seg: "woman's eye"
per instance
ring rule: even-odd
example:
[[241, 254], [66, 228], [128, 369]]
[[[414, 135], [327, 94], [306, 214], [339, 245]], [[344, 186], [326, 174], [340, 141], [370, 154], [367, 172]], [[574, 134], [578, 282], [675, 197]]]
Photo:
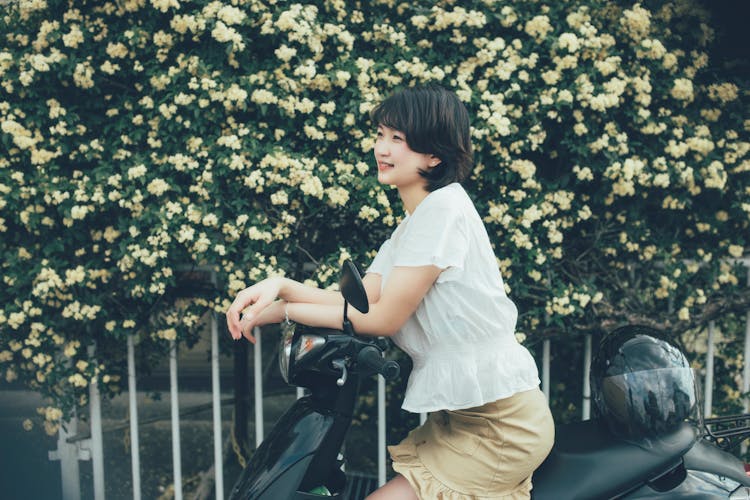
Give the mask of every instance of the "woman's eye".
[[397, 135], [393, 135], [393, 140], [400, 141], [404, 140], [403, 139], [401, 136]]

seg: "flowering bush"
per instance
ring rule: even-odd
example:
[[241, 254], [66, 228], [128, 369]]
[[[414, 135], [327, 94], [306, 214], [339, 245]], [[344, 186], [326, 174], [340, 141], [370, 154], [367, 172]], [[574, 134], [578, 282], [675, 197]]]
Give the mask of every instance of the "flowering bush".
[[[125, 336], [136, 334], [141, 355], [162, 353], [169, 341], [191, 339], [203, 310], [224, 311], [235, 292], [270, 273], [283, 273], [332, 287], [340, 260], [350, 257], [364, 266], [403, 215], [394, 192], [377, 184], [372, 165], [373, 127], [367, 112], [398, 86], [436, 82], [455, 89], [472, 114], [477, 164], [468, 186], [487, 225], [510, 293], [521, 311], [519, 331], [533, 338], [601, 329], [625, 321], [645, 321], [682, 331], [748, 302], [740, 269], [731, 261], [746, 254], [750, 208], [749, 122], [742, 113], [744, 95], [737, 83], [716, 79], [707, 55], [714, 31], [696, 2], [685, 0], [623, 6], [602, 0], [548, 2], [478, 0], [399, 3], [389, 0], [293, 3], [270, 0], [123, 0], [104, 2], [20, 0], [5, 7], [0, 23], [0, 220], [3, 285], [0, 294], [0, 371], [7, 381], [17, 379], [53, 398], [48, 412], [51, 430], [63, 411], [86, 402], [86, 387], [94, 376], [111, 393], [121, 389]], [[199, 267], [215, 270], [222, 285], [213, 292], [185, 300], [177, 271]], [[95, 340], [98, 363], [85, 350]]]

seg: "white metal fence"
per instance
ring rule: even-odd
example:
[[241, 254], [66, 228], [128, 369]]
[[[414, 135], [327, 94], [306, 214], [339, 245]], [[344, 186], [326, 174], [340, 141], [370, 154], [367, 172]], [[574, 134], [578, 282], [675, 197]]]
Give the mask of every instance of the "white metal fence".
[[[77, 440], [77, 419], [72, 419], [65, 427], [60, 429], [56, 450], [50, 452], [50, 458], [61, 462], [63, 500], [78, 500], [81, 496], [78, 460], [92, 460], [94, 499], [101, 500], [105, 498], [105, 478], [101, 415], [101, 400], [96, 382], [89, 385], [91, 438]], [[215, 494], [217, 499], [225, 498], [223, 470], [220, 387], [219, 378], [219, 321], [213, 313], [210, 320], [212, 394]], [[133, 498], [137, 500], [141, 499], [141, 475], [137, 399], [137, 379], [135, 371], [133, 336], [127, 338], [130, 439]], [[177, 353], [176, 347], [172, 342], [169, 359], [170, 397], [174, 489], [175, 500], [183, 500], [182, 481]], [[260, 444], [264, 436], [263, 419], [264, 415], [261, 353], [262, 341], [260, 330], [256, 329], [256, 343], [254, 349], [255, 433], [256, 445]], [[384, 484], [386, 480], [386, 448], [385, 381], [379, 376], [378, 392], [378, 484]], [[703, 386], [704, 415], [709, 416], [712, 412], [714, 349], [714, 325], [712, 321], [708, 330], [708, 345], [705, 362], [706, 370]], [[590, 417], [590, 391], [588, 376], [592, 353], [592, 340], [590, 335], [585, 337], [583, 345], [583, 385], [582, 420]], [[744, 395], [750, 393], [750, 311], [748, 311], [745, 323], [744, 367], [741, 391]], [[549, 399], [550, 392], [550, 377], [551, 341], [546, 339], [542, 345], [541, 368], [542, 390]], [[743, 410], [748, 413], [749, 403], [745, 397]], [[88, 355], [93, 359], [96, 354], [91, 348]], [[426, 415], [421, 415], [422, 423]], [[750, 281], [750, 268], [747, 277]]]

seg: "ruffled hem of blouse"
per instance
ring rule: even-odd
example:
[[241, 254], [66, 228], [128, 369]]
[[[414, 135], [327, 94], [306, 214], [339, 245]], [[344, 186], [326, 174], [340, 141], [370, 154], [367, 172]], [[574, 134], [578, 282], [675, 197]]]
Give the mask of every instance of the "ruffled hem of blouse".
[[460, 355], [427, 357], [423, 362], [415, 361], [414, 368], [411, 374], [402, 408], [407, 411], [417, 413], [424, 413], [442, 410], [454, 410], [480, 406], [487, 403], [512, 396], [517, 393], [533, 389], [540, 384], [537, 368], [533, 359], [524, 347], [502, 350], [493, 349], [485, 351], [479, 350], [463, 362]]
[[400, 444], [387, 447], [393, 461], [392, 465], [394, 470], [405, 477], [414, 490], [418, 498], [434, 500], [528, 500], [530, 496], [531, 484], [530, 480], [525, 481], [520, 485], [512, 490], [500, 494], [484, 495], [476, 495], [460, 492], [447, 486], [434, 476], [427, 467], [423, 464], [418, 455], [414, 443], [407, 439]]

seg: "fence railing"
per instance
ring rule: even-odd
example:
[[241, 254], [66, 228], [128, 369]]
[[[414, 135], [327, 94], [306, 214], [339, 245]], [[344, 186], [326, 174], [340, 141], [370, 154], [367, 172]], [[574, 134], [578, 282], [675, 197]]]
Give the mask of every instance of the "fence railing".
[[[104, 452], [102, 434], [101, 400], [97, 384], [94, 380], [89, 386], [90, 436], [79, 436], [76, 417], [60, 428], [56, 449], [49, 454], [51, 460], [59, 460], [61, 465], [63, 500], [79, 500], [81, 496], [78, 460], [92, 460], [94, 500], [103, 500], [105, 496]], [[216, 499], [224, 499], [223, 466], [219, 364], [219, 323], [215, 313], [210, 316], [212, 401], [215, 491]], [[133, 336], [127, 338], [129, 414], [133, 495], [134, 500], [141, 500], [141, 474], [137, 399], [137, 375], [135, 371], [135, 350]], [[172, 342], [169, 357], [170, 398], [174, 496], [176, 500], [182, 500], [182, 456], [180, 444], [180, 428], [177, 349]], [[255, 333], [257, 341], [254, 348], [255, 436], [256, 446], [264, 439], [263, 365], [261, 357], [263, 339], [260, 330], [256, 328]], [[378, 485], [386, 482], [386, 440], [385, 385], [383, 378], [379, 377], [377, 390], [378, 416]], [[706, 371], [703, 386], [704, 415], [711, 415], [713, 406], [714, 364], [714, 341], [715, 327], [713, 321], [709, 326], [705, 363]], [[581, 417], [585, 420], [590, 417], [590, 390], [588, 378], [592, 354], [592, 336], [586, 335], [583, 342], [582, 391]], [[745, 321], [744, 362], [741, 392], [744, 396], [750, 393], [750, 310]], [[544, 340], [542, 345], [541, 372], [542, 389], [549, 400], [550, 394], [550, 368], [552, 344], [551, 340]], [[746, 396], [744, 402], [744, 412], [750, 411], [750, 402]], [[94, 358], [96, 354], [92, 348], [89, 352], [89, 357]], [[420, 421], [424, 422], [426, 415], [421, 415]], [[746, 262], [750, 279], [750, 265]], [[302, 391], [298, 389], [297, 396], [301, 397]]]

